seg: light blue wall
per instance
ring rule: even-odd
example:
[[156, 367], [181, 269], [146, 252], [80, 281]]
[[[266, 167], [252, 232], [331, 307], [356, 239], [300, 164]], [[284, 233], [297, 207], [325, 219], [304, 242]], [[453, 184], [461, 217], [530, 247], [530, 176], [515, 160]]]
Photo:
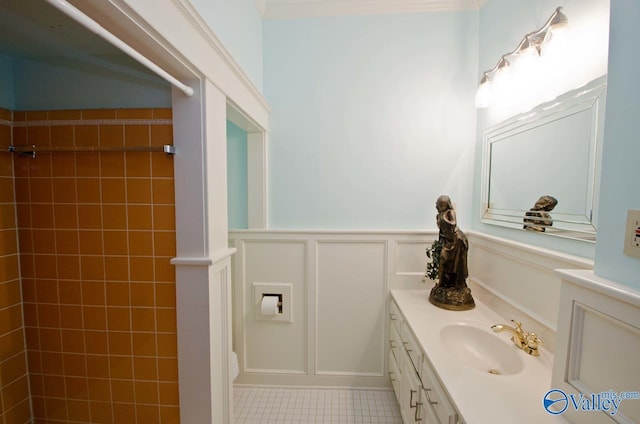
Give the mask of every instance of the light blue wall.
[[13, 68], [12, 59], [6, 56], [0, 55], [0, 108], [11, 110], [15, 110], [15, 100], [13, 84]]
[[[607, 47], [609, 15], [609, 0], [541, 0], [535, 1], [489, 0], [480, 11], [479, 28], [479, 65], [476, 82], [480, 80], [483, 71], [493, 68], [502, 55], [513, 50], [527, 33], [540, 28], [559, 5], [568, 18], [571, 37], [570, 44], [573, 66], [560, 70], [548, 83], [556, 85], [556, 96], [582, 85], [607, 73]], [[477, 117], [478, 127], [476, 138], [477, 147], [475, 161], [475, 174], [473, 196], [473, 228], [485, 233], [593, 259], [595, 252], [595, 244], [484, 224], [480, 223], [481, 207], [481, 180], [483, 135], [485, 130], [500, 121], [518, 113], [528, 110], [530, 104], [519, 109], [517, 104], [513, 104], [509, 110], [499, 110], [499, 106], [493, 106], [487, 109], [479, 109]], [[529, 93], [534, 96], [538, 93]]]
[[469, 223], [475, 134], [475, 111], [473, 103], [477, 69], [477, 11], [421, 14], [349, 17], [335, 17], [264, 21], [264, 69], [265, 95], [271, 106], [269, 145], [269, 227], [274, 228], [397, 229], [435, 229], [435, 200], [442, 193], [449, 194], [457, 205], [462, 229]]
[[190, 0], [202, 17], [258, 89], [262, 92], [263, 84], [262, 20], [260, 13], [257, 8], [255, 0]]
[[121, 66], [116, 62], [92, 58], [93, 62], [77, 61], [62, 58], [45, 61], [36, 61], [15, 57], [13, 61], [15, 110], [77, 109], [102, 108], [171, 107], [171, 88], [169, 84], [142, 68], [132, 64], [127, 59]]
[[640, 182], [638, 162], [640, 155], [640, 83], [638, 79], [638, 70], [640, 66], [640, 46], [634, 42], [629, 42], [640, 35], [640, 3], [636, 0], [616, 0], [611, 2], [611, 13], [607, 109], [606, 114], [600, 209], [599, 230], [595, 261], [595, 270], [597, 274], [608, 279], [640, 288], [640, 260], [623, 254], [624, 235], [627, 210], [632, 209], [640, 210]]
[[227, 178], [228, 224], [230, 229], [244, 229], [248, 228], [248, 212], [247, 203], [248, 199], [247, 170], [247, 133], [229, 121], [227, 121]]

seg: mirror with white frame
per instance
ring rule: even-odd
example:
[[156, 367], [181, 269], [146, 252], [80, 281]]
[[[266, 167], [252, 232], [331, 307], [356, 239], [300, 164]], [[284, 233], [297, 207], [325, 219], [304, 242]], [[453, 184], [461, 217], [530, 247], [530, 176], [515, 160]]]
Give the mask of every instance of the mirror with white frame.
[[[549, 102], [538, 105], [528, 112], [517, 115], [486, 130], [484, 134], [482, 192], [482, 222], [491, 224], [595, 242], [601, 145], [602, 141], [606, 91], [606, 75], [578, 89], [566, 93]], [[554, 207], [550, 198], [542, 196], [550, 196], [557, 201]], [[552, 206], [542, 207], [547, 199]]]

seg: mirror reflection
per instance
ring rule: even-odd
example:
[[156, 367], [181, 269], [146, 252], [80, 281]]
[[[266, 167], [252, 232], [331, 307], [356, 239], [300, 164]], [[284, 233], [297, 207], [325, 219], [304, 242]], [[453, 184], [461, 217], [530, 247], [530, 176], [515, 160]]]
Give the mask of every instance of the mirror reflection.
[[553, 225], [553, 220], [550, 212], [554, 209], [558, 202], [557, 199], [551, 196], [541, 196], [535, 204], [534, 207], [525, 213], [523, 229], [532, 231], [545, 232], [547, 228]]
[[602, 139], [606, 77], [602, 77], [577, 90], [566, 93], [554, 100], [540, 105], [528, 112], [514, 117], [487, 130], [484, 137], [483, 181], [483, 199], [482, 222], [542, 233], [595, 241], [596, 231], [595, 225], [600, 144]]

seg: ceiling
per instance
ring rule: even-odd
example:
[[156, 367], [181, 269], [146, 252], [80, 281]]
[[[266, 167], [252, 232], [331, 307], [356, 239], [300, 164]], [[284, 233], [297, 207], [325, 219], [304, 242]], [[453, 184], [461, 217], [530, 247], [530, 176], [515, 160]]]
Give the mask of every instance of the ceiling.
[[[99, 36], [91, 32], [43, 0], [0, 0], [0, 55], [44, 61], [69, 61], [85, 63], [113, 70], [149, 74], [150, 72]], [[265, 19], [274, 18], [290, 18], [312, 16], [355, 15], [389, 13], [400, 13], [470, 9], [477, 9], [485, 0], [255, 0]]]
[[43, 0], [0, 0], [0, 56], [5, 56], [15, 60], [26, 60], [53, 64], [58, 67], [68, 67], [94, 73], [103, 73], [114, 78], [125, 76], [129, 78], [140, 78], [145, 81], [160, 81], [160, 78], [126, 54]]
[[93, 55], [97, 56], [120, 55], [120, 51], [98, 36], [87, 30], [43, 0], [0, 0], [0, 54], [13, 57], [36, 58], [41, 58], [76, 55]]

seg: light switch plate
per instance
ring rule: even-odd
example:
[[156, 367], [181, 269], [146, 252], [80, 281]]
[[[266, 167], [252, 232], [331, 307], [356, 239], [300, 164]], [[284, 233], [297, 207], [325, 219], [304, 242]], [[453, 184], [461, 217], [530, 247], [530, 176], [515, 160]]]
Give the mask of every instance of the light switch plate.
[[625, 236], [624, 254], [634, 257], [640, 259], [640, 210], [628, 210], [627, 217], [627, 222]]

